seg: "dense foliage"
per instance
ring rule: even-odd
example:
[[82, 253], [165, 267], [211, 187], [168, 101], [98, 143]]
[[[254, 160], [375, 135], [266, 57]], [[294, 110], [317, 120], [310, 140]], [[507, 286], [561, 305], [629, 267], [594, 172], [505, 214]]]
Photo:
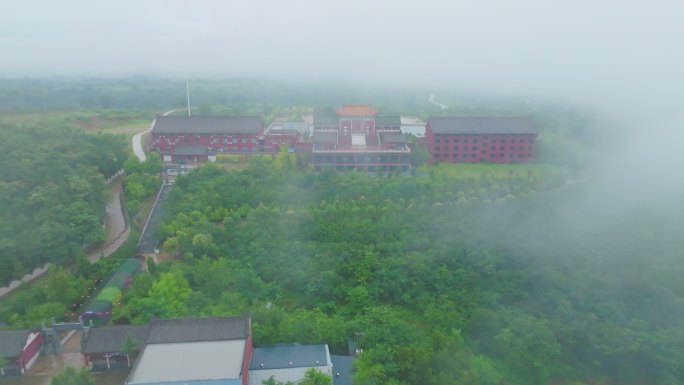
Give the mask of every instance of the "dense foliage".
[[59, 129], [0, 126], [0, 162], [2, 169], [0, 176], [0, 262], [3, 267], [0, 271], [0, 284], [4, 284], [47, 262], [61, 262], [76, 256], [83, 246], [104, 239], [102, 224], [107, 193], [105, 179], [121, 168], [126, 157], [126, 142], [124, 136], [100, 135], [86, 135], [81, 131], [65, 128]]
[[82, 368], [79, 370], [69, 366], [62, 372], [53, 378], [50, 385], [95, 385], [95, 380], [90, 372], [86, 368]]
[[137, 239], [136, 232], [131, 232], [130, 240], [109, 257], [100, 259], [94, 264], [87, 260], [84, 256], [80, 256], [74, 265], [69, 269], [58, 266], [52, 266], [46, 275], [3, 298], [0, 308], [0, 320], [11, 328], [16, 329], [34, 328], [39, 327], [43, 322], [50, 323], [53, 319], [59, 322], [77, 320], [80, 308], [88, 302], [93, 295], [97, 294], [96, 288], [102, 281], [108, 279], [127, 257], [135, 254]]
[[359, 384], [405, 383], [410, 384], [539, 384], [568, 381], [670, 384], [683, 377], [684, 336], [678, 321], [684, 313], [681, 267], [673, 268], [677, 250], [682, 250], [682, 221], [663, 223], [661, 214], [641, 215], [653, 228], [646, 232], [640, 226], [591, 224], [595, 207], [581, 205], [578, 197], [584, 195], [583, 185], [559, 179], [513, 173], [507, 177], [466, 179], [452, 178], [436, 173], [423, 177], [378, 177], [361, 174], [294, 172], [257, 160], [249, 170], [224, 172], [210, 165], [179, 179], [167, 205], [171, 212], [161, 230], [166, 250], [180, 255], [180, 262], [155, 266], [153, 274], [140, 275], [124, 298], [126, 305], [117, 315], [118, 322], [144, 322], [152, 316], [233, 315], [249, 312], [253, 315], [255, 344], [328, 342], [334, 351], [345, 352], [349, 335], [365, 350], [356, 363], [356, 377]]

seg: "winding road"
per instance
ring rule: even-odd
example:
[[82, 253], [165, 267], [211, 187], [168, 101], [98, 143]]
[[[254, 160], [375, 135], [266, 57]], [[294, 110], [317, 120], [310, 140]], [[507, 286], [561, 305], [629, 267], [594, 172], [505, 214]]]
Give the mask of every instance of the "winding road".
[[[118, 174], [109, 181], [112, 199], [106, 204], [105, 226], [107, 238], [101, 247], [87, 256], [88, 260], [93, 263], [101, 258], [110, 256], [122, 245], [127, 241], [130, 233], [130, 229], [126, 220], [124, 209], [121, 204], [122, 192], [123, 192], [122, 183], [123, 176]], [[37, 268], [20, 279], [12, 281], [9, 285], [0, 288], [0, 298], [12, 292], [24, 284], [32, 281], [40, 277], [46, 273], [51, 265], [48, 263], [41, 267]], [[132, 143], [133, 150], [135, 154], [141, 162], [147, 160], [142, 145], [142, 136], [151, 130], [154, 120], [148, 129], [133, 136]], [[163, 113], [162, 116], [166, 116], [174, 112], [184, 110], [182, 109], [175, 109]]]

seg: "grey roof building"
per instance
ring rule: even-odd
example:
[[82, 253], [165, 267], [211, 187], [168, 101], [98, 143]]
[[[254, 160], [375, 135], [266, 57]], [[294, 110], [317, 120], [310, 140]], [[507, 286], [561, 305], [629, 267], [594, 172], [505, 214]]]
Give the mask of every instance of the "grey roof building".
[[352, 385], [352, 380], [353, 358], [350, 356], [335, 355], [331, 355], [331, 357], [333, 368], [333, 385]]
[[122, 352], [124, 343], [130, 336], [136, 343], [139, 350], [146, 343], [149, 325], [115, 325], [110, 326], [90, 328], [87, 337], [82, 343], [82, 347], [81, 351], [84, 355], [107, 352]]
[[215, 117], [199, 116], [157, 116], [153, 124], [152, 133], [155, 134], [213, 134], [236, 133], [260, 134], [263, 128], [263, 123], [260, 118], [251, 116], [219, 116]]
[[0, 331], [0, 357], [18, 357], [23, 350], [31, 331], [27, 330], [8, 330], [4, 331]]

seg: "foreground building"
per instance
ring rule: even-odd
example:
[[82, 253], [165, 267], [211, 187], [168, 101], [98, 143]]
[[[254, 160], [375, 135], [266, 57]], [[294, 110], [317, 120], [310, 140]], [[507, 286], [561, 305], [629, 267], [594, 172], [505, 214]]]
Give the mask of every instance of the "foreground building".
[[400, 131], [401, 122], [399, 116], [379, 116], [377, 111], [371, 105], [346, 105], [333, 111], [320, 111], [314, 114], [314, 122], [312, 160], [315, 168], [319, 170], [326, 166], [331, 166], [338, 170], [381, 171], [408, 171], [410, 167], [410, 160], [411, 152], [406, 142], [405, 136]]
[[260, 149], [259, 142], [264, 140], [264, 125], [260, 118], [249, 116], [220, 116], [216, 117], [198, 116], [157, 116], [152, 126], [152, 148], [159, 153], [165, 162], [176, 162], [182, 160], [196, 162], [215, 160], [218, 154], [248, 154], [257, 153]]
[[249, 369], [249, 385], [262, 385], [263, 380], [268, 380], [272, 375], [276, 381], [283, 382], [291, 381], [297, 383], [305, 378], [305, 373], [310, 369], [314, 368], [329, 376], [333, 377], [333, 366], [327, 343], [319, 345], [289, 345], [260, 348], [255, 348], [252, 357], [251, 363]]
[[0, 355], [5, 361], [5, 365], [0, 368], [0, 375], [21, 375], [33, 365], [38, 358], [43, 341], [43, 336], [40, 332], [36, 332], [28, 330], [8, 330], [6, 331], [0, 331]]
[[527, 118], [509, 117], [439, 117], [430, 119], [426, 126], [425, 144], [431, 156], [431, 163], [443, 162], [456, 163], [525, 163], [534, 162], [536, 158], [536, 139], [539, 132], [531, 120]]
[[127, 379], [125, 384], [150, 385], [159, 385], [178, 382], [188, 385], [212, 384], [221, 385], [248, 385], [248, 368], [252, 351], [251, 320], [248, 316], [238, 317], [188, 318], [182, 319], [154, 320], [150, 323], [146, 342]]

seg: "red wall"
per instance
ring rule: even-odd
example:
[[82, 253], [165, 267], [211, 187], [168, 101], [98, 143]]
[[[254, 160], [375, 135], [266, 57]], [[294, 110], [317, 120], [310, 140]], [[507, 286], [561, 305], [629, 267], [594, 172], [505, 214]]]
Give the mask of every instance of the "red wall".
[[482, 162], [495, 163], [525, 163], [534, 162], [536, 155], [536, 134], [433, 134], [429, 128], [426, 132], [425, 144], [431, 155], [431, 162], [468, 163], [478, 163]]
[[282, 144], [287, 144], [291, 148], [295, 148], [297, 144], [298, 140], [298, 135], [295, 133], [289, 133], [285, 134], [265, 134], [264, 144], [265, 150], [269, 152], [278, 152]]
[[38, 354], [41, 347], [43, 343], [43, 337], [42, 333], [38, 333], [38, 334], [29, 345], [25, 347], [21, 354], [19, 358], [19, 364], [22, 369], [25, 369], [30, 360], [34, 357], [34, 355]]
[[245, 349], [244, 358], [242, 366], [242, 385], [248, 385], [248, 373], [251, 360], [251, 357], [253, 349], [252, 340], [252, 335], [251, 320], [250, 318], [248, 329], [249, 327], [248, 337], [245, 345]]
[[241, 134], [225, 135], [221, 134], [205, 135], [153, 134], [153, 147], [157, 150], [166, 150], [167, 153], [176, 146], [186, 146], [190, 145], [211, 147], [215, 150], [223, 148], [225, 152], [257, 152], [259, 147], [258, 140], [259, 135], [251, 134]]

